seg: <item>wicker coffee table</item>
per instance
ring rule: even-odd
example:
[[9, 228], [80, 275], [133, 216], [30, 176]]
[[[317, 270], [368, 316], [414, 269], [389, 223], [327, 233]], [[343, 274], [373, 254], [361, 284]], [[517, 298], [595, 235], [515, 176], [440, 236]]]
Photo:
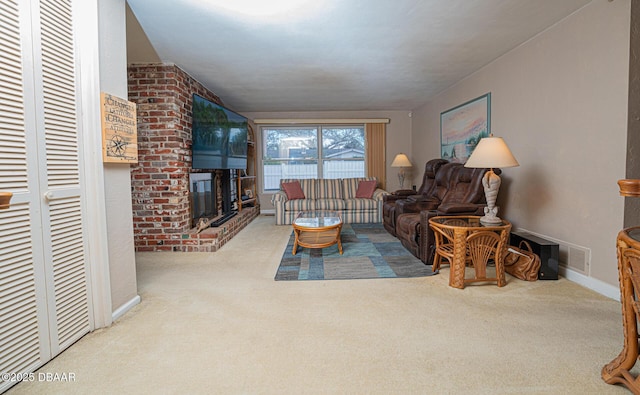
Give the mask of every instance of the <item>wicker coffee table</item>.
[[292, 254], [295, 255], [298, 247], [315, 248], [323, 248], [338, 244], [339, 254], [343, 253], [340, 234], [343, 223], [341, 217], [337, 212], [329, 211], [312, 211], [300, 213], [293, 223], [295, 238]]

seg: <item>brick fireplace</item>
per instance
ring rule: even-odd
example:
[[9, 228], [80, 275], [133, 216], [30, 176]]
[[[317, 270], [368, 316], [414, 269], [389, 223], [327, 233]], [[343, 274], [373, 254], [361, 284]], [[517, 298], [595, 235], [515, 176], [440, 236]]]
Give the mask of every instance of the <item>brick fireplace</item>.
[[[192, 97], [194, 93], [222, 105], [220, 98], [208, 90], [185, 72], [173, 64], [146, 64], [128, 66], [128, 82], [129, 100], [137, 104], [138, 138], [138, 164], [131, 167], [135, 251], [198, 251], [205, 252], [216, 251], [255, 218], [259, 213], [259, 205], [244, 209], [237, 215], [218, 227], [209, 228], [199, 233], [193, 226], [189, 186], [190, 173], [199, 172], [191, 169], [191, 119]], [[220, 171], [216, 171], [216, 191], [222, 192]], [[216, 199], [218, 212], [222, 210], [223, 198], [219, 195]]]

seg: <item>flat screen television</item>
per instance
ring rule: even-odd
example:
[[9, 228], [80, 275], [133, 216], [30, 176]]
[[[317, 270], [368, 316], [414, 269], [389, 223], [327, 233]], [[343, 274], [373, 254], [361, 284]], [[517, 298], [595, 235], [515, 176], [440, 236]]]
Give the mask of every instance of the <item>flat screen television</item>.
[[247, 146], [248, 124], [247, 118], [198, 95], [194, 94], [192, 110], [192, 169], [247, 169]]

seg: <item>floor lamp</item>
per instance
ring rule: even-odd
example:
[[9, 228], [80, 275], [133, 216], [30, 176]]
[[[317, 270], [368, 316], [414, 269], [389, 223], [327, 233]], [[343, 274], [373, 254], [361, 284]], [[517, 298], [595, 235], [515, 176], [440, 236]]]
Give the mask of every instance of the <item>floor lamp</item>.
[[494, 224], [503, 222], [497, 215], [499, 208], [495, 205], [501, 181], [500, 177], [492, 171], [495, 168], [502, 168], [519, 166], [519, 164], [502, 138], [490, 135], [490, 137], [482, 138], [478, 144], [464, 166], [470, 168], [490, 168], [485, 174], [482, 181], [486, 197], [487, 205], [484, 210], [485, 215], [479, 220], [483, 223]]
[[399, 182], [400, 186], [400, 189], [404, 189], [405, 168], [411, 168], [412, 164], [404, 153], [398, 153], [395, 157], [390, 167], [400, 168], [398, 175]]

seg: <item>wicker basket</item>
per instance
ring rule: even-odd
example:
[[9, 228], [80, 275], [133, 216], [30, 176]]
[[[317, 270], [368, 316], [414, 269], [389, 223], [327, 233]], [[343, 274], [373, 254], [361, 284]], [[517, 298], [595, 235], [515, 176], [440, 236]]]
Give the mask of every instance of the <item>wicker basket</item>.
[[505, 271], [515, 277], [527, 281], [536, 281], [538, 278], [538, 274], [540, 269], [541, 263], [539, 256], [533, 252], [530, 245], [527, 241], [523, 240], [519, 243], [519, 247], [510, 246], [508, 249], [504, 259]]

